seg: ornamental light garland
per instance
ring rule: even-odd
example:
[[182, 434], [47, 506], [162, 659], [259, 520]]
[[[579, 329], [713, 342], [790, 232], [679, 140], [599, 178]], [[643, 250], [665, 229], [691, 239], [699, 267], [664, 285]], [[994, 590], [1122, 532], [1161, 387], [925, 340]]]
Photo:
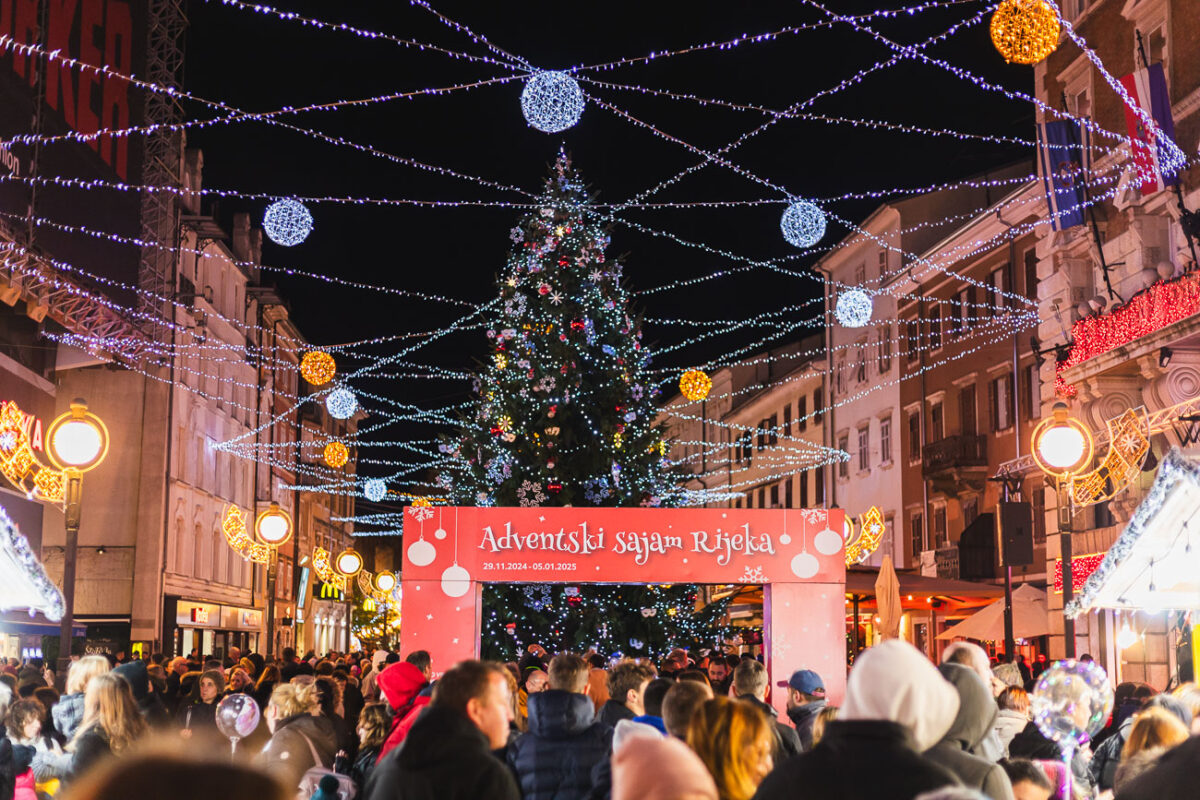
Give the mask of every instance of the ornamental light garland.
[[301, 358], [300, 369], [302, 377], [311, 385], [315, 387], [321, 386], [333, 379], [336, 371], [336, 360], [327, 352], [314, 350], [307, 353]]
[[527, 82], [520, 99], [522, 112], [529, 125], [543, 132], [554, 133], [566, 130], [578, 123], [584, 109], [585, 101], [583, 93], [575, 79], [565, 72], [557, 71], [543, 71], [535, 74]]
[[1027, 65], [1033, 65], [1043, 60], [1057, 48], [1061, 29], [1058, 14], [1045, 0], [1003, 0], [993, 14], [990, 24], [990, 32], [993, 44], [1006, 61]]
[[339, 468], [343, 466], [348, 462], [349, 456], [349, 451], [344, 443], [336, 441], [331, 441], [324, 446], [323, 455], [323, 459], [328, 466], [335, 468]]
[[713, 385], [710, 377], [700, 370], [693, 369], [687, 371], [680, 377], [679, 386], [682, 395], [690, 401], [697, 401], [704, 400], [708, 395]]
[[294, 246], [304, 241], [312, 231], [313, 225], [312, 215], [304, 205], [293, 199], [283, 199], [275, 202], [268, 207], [263, 219], [263, 231], [272, 241], [283, 246]]
[[339, 420], [345, 420], [351, 418], [358, 409], [358, 402], [354, 393], [346, 387], [340, 387], [329, 393], [325, 400], [326, 407], [331, 416]]
[[861, 289], [853, 288], [841, 292], [837, 299], [834, 312], [837, 319], [843, 326], [850, 328], [858, 328], [863, 327], [870, 323], [873, 311], [871, 296]]

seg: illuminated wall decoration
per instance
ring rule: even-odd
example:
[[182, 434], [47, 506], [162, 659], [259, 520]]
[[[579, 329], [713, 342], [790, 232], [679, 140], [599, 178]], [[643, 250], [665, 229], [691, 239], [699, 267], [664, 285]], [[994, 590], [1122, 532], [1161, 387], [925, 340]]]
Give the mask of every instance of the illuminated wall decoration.
[[335, 570], [332, 564], [330, 553], [321, 547], [314, 547], [312, 555], [313, 571], [323, 583], [328, 584], [344, 594], [348, 591], [347, 578]]
[[268, 545], [257, 542], [249, 535], [246, 524], [246, 516], [235, 506], [231, 505], [227, 507], [222, 524], [222, 530], [228, 545], [245, 559], [256, 563], [267, 564], [270, 560], [270, 549]]
[[[1078, 593], [1083, 587], [1088, 579], [1100, 565], [1107, 553], [1098, 553], [1075, 556], [1072, 559], [1072, 576], [1073, 592]], [[1063, 591], [1063, 580], [1062, 559], [1058, 557], [1055, 561], [1053, 590], [1060, 595]]]
[[26, 416], [14, 402], [9, 401], [0, 406], [0, 471], [17, 488], [29, 497], [52, 503], [61, 503], [63, 499], [64, 485], [62, 473], [43, 464], [37, 459], [28, 435]]
[[859, 519], [859, 535], [848, 543], [845, 550], [845, 559], [847, 567], [864, 563], [878, 548], [883, 538], [886, 528], [882, 513], [878, 507], [872, 506]]
[[1137, 410], [1128, 408], [1123, 414], [1107, 423], [1110, 435], [1110, 446], [1100, 465], [1090, 472], [1072, 476], [1069, 489], [1073, 504], [1081, 506], [1089, 505], [1109, 499], [1125, 488], [1137, 475], [1150, 448], [1148, 424], [1145, 409], [1140, 406]]

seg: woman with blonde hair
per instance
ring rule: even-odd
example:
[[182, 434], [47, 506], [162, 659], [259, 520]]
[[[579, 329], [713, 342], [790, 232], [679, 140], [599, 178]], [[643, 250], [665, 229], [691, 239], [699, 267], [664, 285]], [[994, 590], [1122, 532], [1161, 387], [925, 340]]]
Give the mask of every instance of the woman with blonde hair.
[[1121, 758], [1113, 779], [1113, 789], [1118, 790], [1126, 783], [1156, 765], [1163, 754], [1189, 738], [1189, 729], [1176, 714], [1162, 707], [1151, 706], [1136, 714], [1121, 753]]
[[96, 655], [88, 655], [71, 664], [67, 675], [66, 692], [53, 707], [51, 712], [55, 728], [65, 740], [72, 740], [84, 717], [85, 694], [88, 684], [94, 677], [110, 671], [110, 664], [104, 656]]
[[749, 800], [755, 793], [758, 786], [773, 767], [774, 732], [765, 715], [749, 703], [722, 697], [716, 697], [707, 701], [697, 709], [688, 727], [687, 742], [709, 771], [716, 784], [720, 800]]
[[87, 686], [84, 718], [68, 748], [72, 752], [71, 775], [79, 776], [96, 763], [110, 756], [119, 756], [130, 748], [146, 731], [146, 724], [133, 697], [129, 684], [122, 677], [106, 671], [91, 678]]
[[1008, 755], [1009, 746], [1015, 736], [1021, 733], [1030, 722], [1030, 701], [1027, 693], [1023, 688], [1016, 686], [1008, 686], [1001, 692], [996, 701], [999, 708], [994, 727], [1004, 751], [1004, 756]]
[[812, 735], [812, 746], [815, 747], [824, 738], [825, 730], [829, 723], [837, 719], [840, 707], [836, 706], [826, 705], [818, 712], [813, 724]]
[[315, 766], [331, 768], [338, 748], [336, 739], [329, 727], [321, 724], [317, 717], [320, 713], [320, 698], [314, 681], [303, 683], [287, 683], [276, 685], [264, 715], [271, 737], [257, 759], [261, 766], [279, 779], [290, 789], [298, 789], [304, 773]]

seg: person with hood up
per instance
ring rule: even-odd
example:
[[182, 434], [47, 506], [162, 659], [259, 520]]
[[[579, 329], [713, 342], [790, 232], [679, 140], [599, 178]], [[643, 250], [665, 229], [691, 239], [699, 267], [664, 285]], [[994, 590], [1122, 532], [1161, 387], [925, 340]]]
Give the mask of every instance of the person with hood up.
[[430, 703], [431, 697], [423, 691], [429, 684], [423, 672], [416, 666], [408, 662], [397, 662], [388, 666], [378, 675], [377, 684], [381, 700], [385, 701], [392, 710], [392, 728], [380, 752], [380, 759], [402, 743], [413, 726], [422, 708]]
[[694, 752], [681, 741], [661, 737], [657, 740], [640, 738], [617, 749], [612, 758], [612, 800], [718, 800], [718, 792], [714, 781], [704, 764]]
[[512, 715], [512, 702], [504, 667], [494, 663], [472, 660], [460, 662], [445, 673], [437, 683], [430, 706], [416, 721], [403, 746], [380, 758], [367, 782], [362, 800], [520, 800], [521, 796], [510, 772], [492, 753], [507, 743]]
[[754, 800], [792, 800], [802, 786], [804, 800], [911, 800], [922, 793], [959, 783], [954, 774], [920, 754], [943, 738], [955, 720], [960, 702], [956, 691], [915, 647], [901, 640], [889, 640], [860, 653], [849, 676], [846, 697], [838, 719], [829, 723], [823, 738], [813, 749], [780, 764], [761, 783]]
[[[508, 747], [508, 762], [516, 775], [524, 800], [581, 800], [589, 794], [595, 783], [604, 781], [602, 762], [606, 765], [610, 754], [613, 730], [595, 719], [594, 708], [586, 693], [590, 665], [579, 656], [574, 654], [559, 654], [551, 660], [548, 671], [550, 689], [531, 696], [528, 701], [528, 732]], [[593, 778], [593, 770], [599, 768], [597, 775]]]
[[[971, 642], [959, 641], [950, 644], [943, 653], [942, 663], [957, 663], [974, 671], [988, 689], [990, 697], [995, 698], [1008, 686], [993, 674], [991, 669], [989, 657], [982, 647]], [[974, 749], [973, 753], [993, 763], [997, 762], [1006, 754], [998, 733], [993, 729], [987, 732], [981, 742]]]
[[953, 772], [965, 786], [978, 789], [993, 800], [1013, 800], [1012, 785], [1001, 766], [977, 754], [984, 741], [993, 730], [999, 710], [989, 689], [973, 669], [957, 663], [946, 662], [939, 667], [939, 671], [958, 693], [959, 699], [958, 711], [951, 726], [938, 743], [925, 751], [925, 757]]
[[115, 667], [112, 672], [126, 680], [129, 684], [140, 713], [149, 727], [159, 729], [170, 725], [171, 717], [150, 679], [145, 662], [137, 659]]
[[379, 701], [377, 682], [379, 676], [384, 667], [389, 654], [387, 650], [379, 649], [372, 652], [369, 671], [362, 680], [362, 691], [365, 699], [369, 701]]
[[814, 670], [801, 669], [793, 672], [788, 680], [778, 682], [778, 687], [787, 689], [787, 714], [795, 728], [801, 744], [801, 752], [806, 752], [813, 748], [813, 726], [818, 715], [826, 706], [825, 690], [823, 680]]

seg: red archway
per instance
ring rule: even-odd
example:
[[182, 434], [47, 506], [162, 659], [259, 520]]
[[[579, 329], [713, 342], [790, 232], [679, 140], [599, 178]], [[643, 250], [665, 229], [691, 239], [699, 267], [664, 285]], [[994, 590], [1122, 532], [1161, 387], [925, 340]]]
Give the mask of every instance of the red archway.
[[[406, 507], [405, 511], [401, 640], [405, 650], [425, 649], [433, 653], [441, 669], [480, 652], [482, 584], [495, 582], [548, 583], [748, 583], [764, 585], [764, 641], [771, 678], [784, 680], [794, 669], [811, 668], [823, 676], [831, 702], [840, 702], [844, 689], [844, 607], [845, 573], [842, 510], [719, 509]], [[782, 707], [785, 693], [773, 692], [774, 701]]]

